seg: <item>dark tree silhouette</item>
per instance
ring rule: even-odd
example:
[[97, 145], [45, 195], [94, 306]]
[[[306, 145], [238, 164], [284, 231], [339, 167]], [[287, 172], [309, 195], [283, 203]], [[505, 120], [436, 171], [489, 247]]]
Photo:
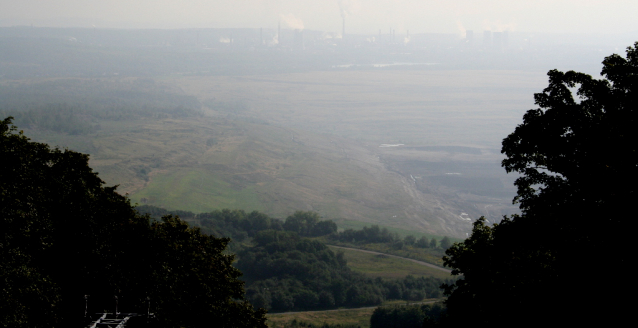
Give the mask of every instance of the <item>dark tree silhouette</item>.
[[104, 183], [88, 165], [88, 155], [68, 150], [51, 149], [48, 145], [31, 141], [15, 128], [9, 118], [0, 121], [0, 321], [5, 327], [38, 327], [77, 326], [82, 319], [85, 302], [84, 296], [89, 294], [89, 312], [114, 311], [113, 298], [118, 295], [119, 311], [147, 313], [147, 297], [151, 297], [153, 310], [158, 316], [157, 326], [184, 327], [216, 326], [221, 327], [265, 327], [265, 311], [255, 311], [250, 304], [243, 301], [243, 282], [237, 279], [242, 274], [232, 266], [233, 257], [222, 253], [229, 240], [205, 235], [175, 217], [167, 216], [162, 221], [151, 224], [148, 216], [141, 216], [132, 207], [127, 198], [115, 192], [115, 187], [103, 187]]
[[549, 86], [534, 96], [539, 108], [528, 111], [515, 131], [504, 140], [502, 151], [506, 156], [502, 164], [507, 171], [522, 174], [515, 182], [522, 214], [489, 228], [482, 219], [476, 222], [471, 237], [464, 242], [453, 245], [444, 260], [461, 279], [447, 288], [449, 324], [474, 324], [503, 326], [517, 323], [540, 324], [553, 321], [571, 325], [599, 323], [611, 326], [629, 314], [628, 302], [623, 301], [625, 289], [636, 285], [620, 278], [630, 270], [630, 224], [635, 215], [630, 205], [635, 201], [638, 178], [638, 162], [636, 121], [638, 105], [638, 43], [628, 48], [626, 58], [614, 54], [603, 59], [602, 79], [595, 79], [586, 74], [570, 71], [565, 73], [555, 70], [549, 71]]

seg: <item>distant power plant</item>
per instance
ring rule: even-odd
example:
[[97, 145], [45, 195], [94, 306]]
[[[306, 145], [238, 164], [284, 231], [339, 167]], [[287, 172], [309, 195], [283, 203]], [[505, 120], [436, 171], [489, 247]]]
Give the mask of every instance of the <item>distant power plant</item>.
[[486, 29], [483, 33], [483, 42], [484, 46], [491, 46], [492, 44], [492, 32], [487, 30]]
[[502, 47], [502, 32], [493, 32], [492, 35], [492, 44], [494, 48], [499, 49]]
[[[479, 51], [501, 51], [510, 47], [513, 42], [517, 47], [522, 40], [519, 33], [515, 34], [512, 42], [510, 38], [512, 34], [506, 31], [496, 32], [487, 30], [483, 32], [483, 41], [481, 46], [480, 36], [477, 38], [473, 30], [465, 30], [462, 36], [452, 33], [416, 33], [412, 30], [405, 29], [397, 34], [397, 30], [393, 28], [379, 29], [371, 34], [358, 34], [346, 31], [346, 19], [342, 17], [342, 25], [340, 30], [330, 31], [320, 31], [301, 28], [294, 29], [289, 27], [285, 21], [278, 22], [277, 26], [252, 28], [194, 29], [168, 33], [170, 39], [160, 32], [153, 32], [155, 36], [144, 40], [144, 45], [160, 45], [166, 47], [195, 46], [210, 50], [217, 49], [227, 51], [260, 51], [273, 50], [302, 51], [347, 51], [352, 50], [361, 51], [370, 50], [376, 53], [435, 54], [441, 51], [435, 49], [456, 49], [466, 52], [472, 49]], [[88, 34], [93, 41], [100, 36], [94, 29], [90, 29]], [[413, 48], [408, 51], [399, 48]], [[419, 60], [430, 60], [427, 58]]]

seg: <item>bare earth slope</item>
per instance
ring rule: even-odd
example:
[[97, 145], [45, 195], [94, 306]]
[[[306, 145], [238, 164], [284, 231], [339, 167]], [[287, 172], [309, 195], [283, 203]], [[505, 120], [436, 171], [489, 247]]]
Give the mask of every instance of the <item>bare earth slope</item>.
[[[543, 74], [503, 71], [402, 71], [370, 70], [318, 72], [257, 76], [226, 77], [222, 76], [165, 78], [154, 82], [135, 78], [113, 78], [91, 83], [119, 90], [136, 87], [151, 95], [153, 90], [195, 97], [201, 104], [201, 116], [150, 115], [117, 120], [101, 119], [90, 123], [93, 127], [87, 134], [77, 135], [43, 130], [36, 125], [24, 127], [34, 139], [92, 154], [90, 163], [109, 185], [118, 184], [121, 192], [128, 193], [134, 202], [199, 212], [225, 208], [257, 210], [282, 218], [297, 210], [315, 210], [325, 218], [354, 220], [461, 238], [470, 230], [472, 221], [483, 214], [493, 221], [516, 210], [511, 205], [513, 177], [506, 177], [500, 166], [499, 141], [514, 129], [523, 112], [531, 107], [531, 95], [544, 81]], [[82, 81], [63, 84], [70, 95]]]

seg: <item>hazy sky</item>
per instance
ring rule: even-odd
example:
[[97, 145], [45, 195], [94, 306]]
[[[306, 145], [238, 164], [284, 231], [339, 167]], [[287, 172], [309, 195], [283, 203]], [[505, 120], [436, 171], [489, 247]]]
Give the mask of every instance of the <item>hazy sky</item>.
[[543, 32], [592, 32], [611, 33], [638, 32], [638, 1], [634, 0], [303, 0], [0, 0], [0, 26], [26, 25], [43, 26], [61, 26], [139, 28], [185, 28], [230, 27], [276, 28], [278, 21], [283, 27], [300, 28], [337, 32], [341, 31], [342, 16], [346, 18], [346, 33], [376, 33], [393, 29], [398, 32], [408, 30], [412, 33], [434, 32], [461, 33], [466, 29], [475, 30]]

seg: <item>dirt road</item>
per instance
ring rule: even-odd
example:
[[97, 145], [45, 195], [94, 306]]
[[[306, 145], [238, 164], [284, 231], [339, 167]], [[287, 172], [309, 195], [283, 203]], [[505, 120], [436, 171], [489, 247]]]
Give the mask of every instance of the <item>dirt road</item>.
[[373, 251], [365, 250], [354, 248], [337, 246], [333, 245], [327, 245], [331, 247], [346, 249], [363, 252], [372, 254], [381, 255], [407, 260], [411, 261], [418, 264], [426, 266], [443, 271], [447, 273], [451, 273], [451, 270], [440, 267], [433, 264], [422, 261], [412, 259], [394, 255], [383, 253]]

